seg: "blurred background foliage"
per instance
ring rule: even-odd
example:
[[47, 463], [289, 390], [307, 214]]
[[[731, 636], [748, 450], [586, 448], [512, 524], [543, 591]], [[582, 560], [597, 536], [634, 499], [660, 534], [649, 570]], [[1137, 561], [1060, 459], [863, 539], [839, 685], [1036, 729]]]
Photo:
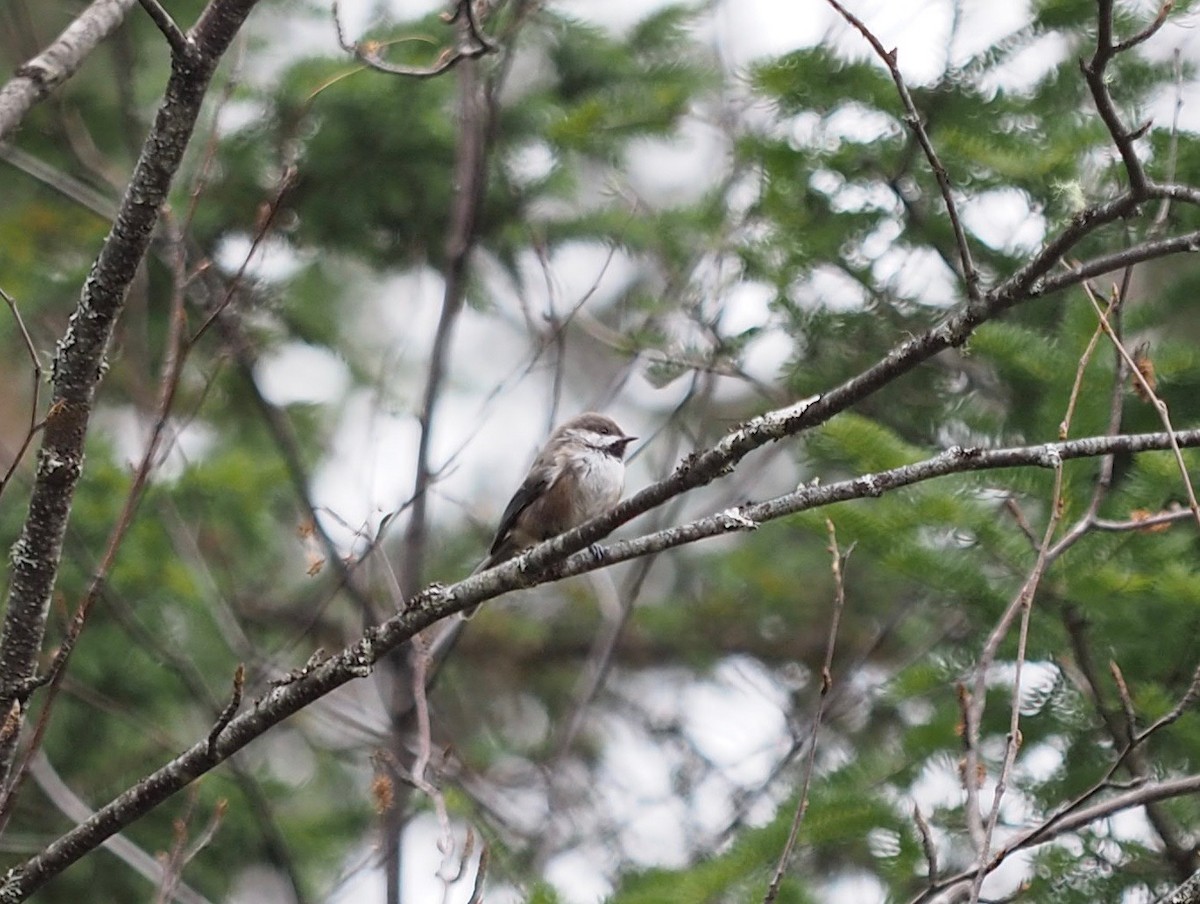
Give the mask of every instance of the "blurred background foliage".
[[[471, 626], [434, 693], [435, 733], [459, 767], [442, 778], [455, 814], [490, 845], [492, 892], [527, 901], [580, 900], [574, 870], [620, 902], [760, 900], [787, 833], [807, 750], [833, 596], [826, 519], [847, 551], [845, 613], [799, 853], [778, 901], [907, 900], [923, 888], [927, 867], [912, 807], [934, 827], [944, 872], [970, 865], [958, 771], [962, 745], [957, 687], [1034, 560], [1014, 509], [1041, 535], [1053, 484], [1048, 471], [965, 475], [826, 509], [615, 571], [619, 599], [636, 604], [613, 652], [612, 670], [566, 745], [585, 671], [616, 614], [586, 581], [547, 588], [516, 604], [488, 607]], [[665, 7], [616, 32], [556, 9], [508, 3], [486, 21], [511, 52], [478, 65], [500, 85], [468, 299], [474, 316], [500, 330], [527, 323], [530, 355], [562, 341], [568, 352], [537, 375], [586, 405], [606, 402], [594, 387], [643, 381], [612, 406], [657, 429], [640, 466], [646, 479], [751, 414], [836, 386], [962, 301], [952, 233], [932, 174], [904, 121], [893, 83], [876, 61], [832, 41], [732, 71], [714, 47], [707, 7]], [[257, 361], [301, 344], [330, 352], [350, 379], [336, 399], [280, 403], [307, 469], [330, 461], [349, 394], [367, 389], [376, 408], [412, 422], [425, 370], [422, 335], [386, 336], [378, 287], [399, 274], [443, 271], [458, 127], [456, 74], [414, 82], [367, 71], [344, 54], [312, 54], [277, 24], [308, 13], [274, 1], [218, 87], [171, 208], [191, 256], [228, 282], [288, 166], [298, 167], [269, 240], [279, 270], [251, 268], [235, 297]], [[60, 778], [96, 807], [209, 730], [241, 661], [257, 693], [273, 672], [350, 641], [368, 618], [342, 593], [336, 569], [318, 566], [279, 436], [264, 426], [262, 374], [213, 330], [189, 357], [175, 413], [181, 442], [152, 483], [75, 658], [44, 747]], [[1107, 663], [1119, 663], [1142, 726], [1172, 709], [1196, 667], [1200, 594], [1195, 531], [1182, 525], [1163, 531], [1093, 533], [1051, 568], [1035, 604], [1021, 705], [1023, 743], [1001, 825], [1019, 827], [1050, 814], [1099, 780], [1120, 749], [1121, 703]], [[1023, 27], [912, 89], [957, 192], [984, 281], [1003, 279], [1080, 206], [1115, 194], [1124, 176], [1077, 68], [1094, 43], [1094, 3], [1040, 0]], [[222, 799], [229, 805], [212, 840], [185, 869], [184, 880], [212, 900], [330, 900], [379, 860], [370, 756], [381, 743], [380, 694], [366, 686], [317, 706], [134, 826], [128, 836], [149, 852], [168, 850], [178, 831], [195, 838]], [[1054, 440], [1096, 316], [1080, 291], [1025, 304], [981, 328], [965, 350], [942, 355], [802, 440], [765, 451], [695, 504], [703, 512], [815, 478], [825, 482], [916, 461], [956, 443], [995, 446]], [[4, 152], [0, 285], [17, 301], [44, 364], [64, 326], [147, 126], [168, 62], [161, 36], [138, 11], [59, 94], [35, 108]], [[54, 635], [82, 594], [123, 501], [154, 405], [172, 284], [168, 249], [161, 245], [133, 288], [105, 382], [56, 600]], [[1200, 805], [1187, 798], [1164, 803], [1153, 817], [1078, 833], [1031, 855], [1022, 901], [1145, 900], [1186, 876], [1187, 861], [1163, 851], [1195, 837]], [[1174, 257], [1137, 270], [1122, 317], [1130, 345], [1146, 340], [1176, 426], [1200, 423], [1195, 264]], [[580, 246], [619, 254], [628, 275], [619, 289], [548, 325], [515, 302], [539, 276], [527, 262]], [[1170, 59], [1171, 32], [1113, 62], [1109, 77], [1124, 120], [1134, 124], [1193, 77], [1192, 61]], [[689, 192], [647, 196], [630, 170], [652, 142], [684, 142], [697, 122], [718, 136], [720, 166]], [[1179, 473], [1168, 455], [1122, 460], [1100, 516], [1120, 521], [1182, 502]], [[12, 317], [0, 317], [0, 432], [5, 466], [28, 425], [29, 362]], [[38, 893], [40, 902], [148, 899], [146, 882], [99, 852]], [[488, 541], [481, 507], [461, 498], [439, 514], [430, 577], [457, 578]], [[0, 13], [6, 70], [32, 55], [76, 13], [77, 4], [14, 2]], [[72, 824], [32, 780], [5, 833], [5, 860], [16, 864]], [[1140, 146], [1156, 179], [1200, 180], [1196, 135], [1157, 118]], [[1148, 745], [1143, 774], [1166, 779], [1200, 769], [1200, 720], [1190, 713]], [[433, 16], [409, 23], [378, 19], [371, 33], [397, 62], [426, 64], [447, 41], [447, 25]], [[1112, 405], [1113, 353], [1102, 345], [1085, 372], [1070, 435], [1104, 432]], [[1159, 229], [1192, 228], [1196, 212], [1181, 205], [1098, 232], [1075, 253], [1109, 252]], [[1014, 638], [1004, 644], [984, 727], [986, 764], [994, 777], [1007, 729]], [[1086, 459], [1066, 466], [1065, 522], [1087, 510], [1100, 462]], [[25, 513], [28, 461], [0, 499], [0, 541], [10, 546]], [[1123, 429], [1156, 430], [1154, 410], [1123, 390]], [[411, 795], [406, 849], [429, 837], [425, 798]], [[483, 397], [526, 362], [494, 357], [494, 383], [466, 387]], [[212, 301], [212, 280], [195, 280], [193, 330]], [[1119, 5], [1120, 34], [1145, 26], [1145, 9]], [[766, 298], [762, 316], [744, 323], [746, 285]], [[1033, 56], [1033, 80], [1007, 82], [1002, 74]], [[752, 731], [729, 713], [741, 704], [762, 715]], [[521, 464], [488, 478], [498, 498]], [[202, 4], [184, 0], [170, 11], [188, 23]], [[1001, 228], [1015, 206], [1032, 233]], [[379, 367], [378, 348], [392, 348], [394, 370]], [[362, 552], [351, 524], [345, 553]]]

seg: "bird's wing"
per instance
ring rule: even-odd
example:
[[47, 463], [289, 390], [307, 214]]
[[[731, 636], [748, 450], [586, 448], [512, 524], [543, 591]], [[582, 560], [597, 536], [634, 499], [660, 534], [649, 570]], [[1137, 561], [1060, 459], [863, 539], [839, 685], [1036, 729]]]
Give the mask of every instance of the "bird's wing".
[[491, 556], [495, 556], [508, 538], [520, 514], [547, 490], [556, 475], [556, 470], [545, 467], [535, 467], [529, 473], [508, 504], [502, 516], [494, 539], [489, 551]]

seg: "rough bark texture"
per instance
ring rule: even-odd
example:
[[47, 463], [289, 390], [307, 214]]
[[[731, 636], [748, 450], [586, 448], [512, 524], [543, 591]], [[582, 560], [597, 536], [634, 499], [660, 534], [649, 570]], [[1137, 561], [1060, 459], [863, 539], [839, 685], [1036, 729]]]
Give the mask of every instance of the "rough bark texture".
[[148, 247], [160, 211], [194, 129], [205, 93], [218, 62], [257, 0], [213, 0], [190, 34], [190, 52], [174, 57], [172, 71], [151, 132], [145, 142], [117, 216], [86, 281], [66, 333], [58, 345], [53, 365], [53, 399], [47, 414], [27, 517], [11, 553], [11, 580], [0, 648], [0, 712], [10, 715], [0, 736], [0, 778], [7, 779], [19, 733], [20, 711], [16, 708], [35, 670], [43, 639], [48, 608], [59, 567], [63, 540], [74, 492], [82, 471], [85, 441], [95, 393], [104, 371], [106, 351], [130, 285]]

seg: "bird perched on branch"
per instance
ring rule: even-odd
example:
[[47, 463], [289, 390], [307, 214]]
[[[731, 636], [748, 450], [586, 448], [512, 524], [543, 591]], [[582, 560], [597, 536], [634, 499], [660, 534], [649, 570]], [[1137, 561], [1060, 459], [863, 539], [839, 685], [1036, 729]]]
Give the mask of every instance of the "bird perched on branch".
[[615, 421], [604, 415], [588, 412], [566, 421], [555, 430], [535, 460], [523, 482], [506, 507], [487, 556], [474, 571], [482, 571], [508, 560], [534, 545], [578, 526], [610, 509], [619, 501], [624, 485], [624, 457], [627, 447], [636, 437], [625, 434]]
[[555, 430], [535, 460], [523, 482], [506, 507], [487, 556], [472, 573], [478, 573], [510, 559], [536, 544], [576, 527], [612, 508], [619, 500], [623, 489], [625, 469], [624, 458], [627, 446], [637, 438], [625, 434], [612, 418], [589, 411], [566, 421]]
[[[628, 435], [609, 417], [589, 411], [558, 426], [535, 460], [526, 477], [506, 507], [488, 554], [471, 574], [476, 574], [512, 558], [536, 544], [576, 527], [608, 510], [619, 501], [623, 488], [625, 468], [624, 459], [627, 446], [638, 437]], [[428, 647], [427, 684], [432, 682], [462, 633], [466, 622], [477, 610], [476, 606], [461, 613], [459, 618], [449, 620]]]

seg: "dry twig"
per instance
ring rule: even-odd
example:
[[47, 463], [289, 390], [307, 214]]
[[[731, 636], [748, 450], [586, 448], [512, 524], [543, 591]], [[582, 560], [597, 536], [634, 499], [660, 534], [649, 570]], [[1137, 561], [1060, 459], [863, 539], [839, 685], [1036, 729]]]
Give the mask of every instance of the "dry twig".
[[812, 738], [803, 770], [799, 798], [789, 833], [764, 899], [764, 904], [772, 904], [777, 898], [793, 852], [801, 825], [808, 807], [808, 794], [814, 766], [817, 746], [816, 742], [829, 693], [833, 687], [832, 666], [838, 631], [845, 604], [845, 592], [843, 570], [845, 562], [854, 547], [843, 553], [839, 547], [833, 522], [827, 519], [826, 526], [829, 537], [829, 548], [835, 592], [817, 705], [813, 719]]

